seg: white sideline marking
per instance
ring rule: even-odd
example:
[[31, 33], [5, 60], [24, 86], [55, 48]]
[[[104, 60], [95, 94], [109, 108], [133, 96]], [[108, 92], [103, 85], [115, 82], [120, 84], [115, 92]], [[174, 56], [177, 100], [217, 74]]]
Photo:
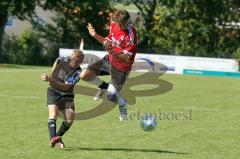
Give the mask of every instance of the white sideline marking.
[[43, 71], [39, 69], [40, 70], [36, 69], [30, 69], [16, 70], [18, 69], [10, 70], [12, 69], [7, 70], [3, 69], [5, 70], [0, 69], [0, 73], [13, 72], [32, 72]]
[[29, 97], [23, 96], [19, 96], [5, 95], [0, 95], [0, 97], [11, 97], [16, 98], [29, 99], [41, 99], [39, 97], [33, 96], [27, 96]]

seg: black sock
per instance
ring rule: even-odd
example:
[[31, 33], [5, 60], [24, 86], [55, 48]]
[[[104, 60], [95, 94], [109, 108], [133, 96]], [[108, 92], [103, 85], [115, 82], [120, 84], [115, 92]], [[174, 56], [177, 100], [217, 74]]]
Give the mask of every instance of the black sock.
[[48, 128], [50, 136], [50, 140], [51, 139], [56, 136], [56, 120], [54, 119], [49, 119], [48, 122]]
[[70, 126], [71, 128], [71, 123], [70, 125], [67, 121], [63, 121], [57, 133], [57, 136], [63, 136], [68, 129], [69, 131]]
[[102, 85], [101, 83], [98, 87], [101, 89], [108, 89], [109, 84], [104, 81], [103, 80]]

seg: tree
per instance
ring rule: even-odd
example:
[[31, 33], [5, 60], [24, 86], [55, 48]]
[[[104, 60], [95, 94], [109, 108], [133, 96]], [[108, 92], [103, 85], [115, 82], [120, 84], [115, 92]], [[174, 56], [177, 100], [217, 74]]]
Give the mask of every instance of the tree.
[[35, 28], [42, 33], [41, 39], [42, 38], [46, 41], [49, 49], [55, 51], [48, 54], [54, 54], [53, 58], [58, 55], [58, 48], [79, 48], [79, 43], [81, 38], [84, 38], [85, 44], [85, 48], [96, 49], [102, 49], [102, 46], [93, 38], [89, 34], [86, 26], [90, 21], [99, 34], [106, 36], [107, 34], [109, 20], [109, 14], [111, 14], [112, 10], [111, 6], [108, 0], [97, 1], [93, 0], [62, 0], [60, 1], [48, 0], [40, 5], [45, 9], [49, 9], [55, 12], [58, 15], [52, 19], [56, 24], [46, 24], [43, 26], [33, 22]]
[[44, 59], [45, 57], [43, 53], [43, 45], [40, 41], [39, 36], [36, 32], [33, 32], [30, 28], [26, 28], [23, 33], [17, 37], [8, 35], [8, 37], [4, 36], [6, 38], [3, 43], [3, 50], [7, 52], [8, 52], [5, 62], [9, 63], [31, 65], [44, 65], [46, 60]]
[[225, 0], [221, 1], [213, 0], [201, 0], [197, 1], [189, 0], [190, 1], [182, 0], [174, 0], [170, 1], [162, 0], [160, 3], [161, 7], [158, 11], [158, 24], [159, 28], [154, 34], [158, 36], [157, 42], [160, 46], [161, 50], [171, 53], [173, 52], [179, 55], [187, 55], [202, 56], [221, 57], [228, 58], [232, 57], [239, 47], [240, 43], [239, 44], [240, 37], [238, 28], [230, 23], [235, 22], [240, 22], [240, 3], [236, 0]]
[[140, 37], [139, 47], [144, 47], [153, 48], [156, 52], [181, 55], [206, 56], [217, 57], [223, 57], [227, 58], [232, 57], [239, 57], [240, 39], [240, 28], [233, 24], [240, 21], [240, 4], [238, 0], [225, 0], [221, 1], [213, 0], [199, 0], [197, 1], [191, 0], [130, 0], [138, 8], [141, 19], [138, 23], [138, 29]]
[[17, 38], [17, 43], [19, 47], [18, 56], [19, 57], [18, 60], [20, 64], [35, 65], [40, 65], [44, 64], [43, 61], [43, 44], [40, 42], [38, 34], [37, 34], [30, 29], [26, 29], [21, 35], [21, 36]]
[[139, 12], [138, 14], [142, 17], [141, 18], [139, 22], [138, 20], [138, 28], [139, 34], [140, 39], [139, 46], [143, 48], [143, 47], [148, 48], [152, 48], [154, 44], [155, 38], [152, 33], [152, 31], [155, 25], [155, 18], [154, 20], [155, 12], [156, 10], [158, 5], [158, 1], [156, 0], [131, 0], [132, 3], [138, 8]]
[[35, 8], [36, 5], [38, 0], [1, 0], [0, 5], [0, 62], [3, 62], [2, 45], [3, 36], [5, 27], [9, 16], [15, 16], [18, 18], [23, 20], [24, 19], [31, 16], [34, 12]]

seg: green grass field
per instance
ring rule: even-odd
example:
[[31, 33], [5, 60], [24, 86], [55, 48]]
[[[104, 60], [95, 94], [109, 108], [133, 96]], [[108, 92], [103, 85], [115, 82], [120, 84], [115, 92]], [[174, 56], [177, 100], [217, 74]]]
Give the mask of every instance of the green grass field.
[[[155, 131], [151, 132], [145, 132], [140, 128], [138, 119], [131, 120], [121, 123], [118, 120], [118, 109], [116, 108], [106, 114], [90, 120], [76, 121], [73, 126], [63, 139], [67, 148], [63, 150], [48, 148], [48, 141], [47, 119], [46, 94], [47, 83], [40, 81], [40, 77], [41, 73], [49, 72], [51, 67], [32, 67], [12, 65], [9, 67], [0, 67], [0, 159], [54, 159], [68, 159], [72, 158], [97, 159], [152, 159], [156, 158], [167, 159], [205, 159], [209, 158], [218, 159], [234, 159], [239, 158], [240, 152], [240, 138], [239, 134], [240, 130], [239, 124], [240, 120], [240, 105], [239, 96], [240, 92], [239, 79], [219, 77], [185, 76], [181, 75], [164, 75], [160, 78], [166, 80], [173, 84], [173, 89], [167, 93], [156, 96], [148, 97], [136, 97], [136, 104], [129, 106], [129, 114], [139, 112], [143, 113], [159, 111], [173, 113], [188, 113], [191, 108], [191, 120], [158, 120], [158, 125]], [[93, 102], [91, 97], [80, 95], [76, 95], [76, 110], [79, 111], [87, 110], [97, 104]], [[143, 90], [148, 88], [147, 84], [133, 88]], [[85, 83], [80, 81], [80, 84], [88, 86]], [[133, 77], [138, 74], [132, 74]]]

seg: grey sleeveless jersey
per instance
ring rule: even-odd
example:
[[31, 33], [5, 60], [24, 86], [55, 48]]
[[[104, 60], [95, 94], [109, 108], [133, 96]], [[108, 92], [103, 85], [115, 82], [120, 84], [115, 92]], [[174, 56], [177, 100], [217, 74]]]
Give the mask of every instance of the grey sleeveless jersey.
[[62, 83], [65, 83], [69, 77], [73, 76], [77, 71], [81, 71], [81, 68], [80, 67], [74, 68], [70, 67], [69, 62], [70, 64], [71, 59], [68, 57], [61, 57], [57, 59], [57, 66], [54, 72], [52, 72], [51, 76], [56, 80]]

